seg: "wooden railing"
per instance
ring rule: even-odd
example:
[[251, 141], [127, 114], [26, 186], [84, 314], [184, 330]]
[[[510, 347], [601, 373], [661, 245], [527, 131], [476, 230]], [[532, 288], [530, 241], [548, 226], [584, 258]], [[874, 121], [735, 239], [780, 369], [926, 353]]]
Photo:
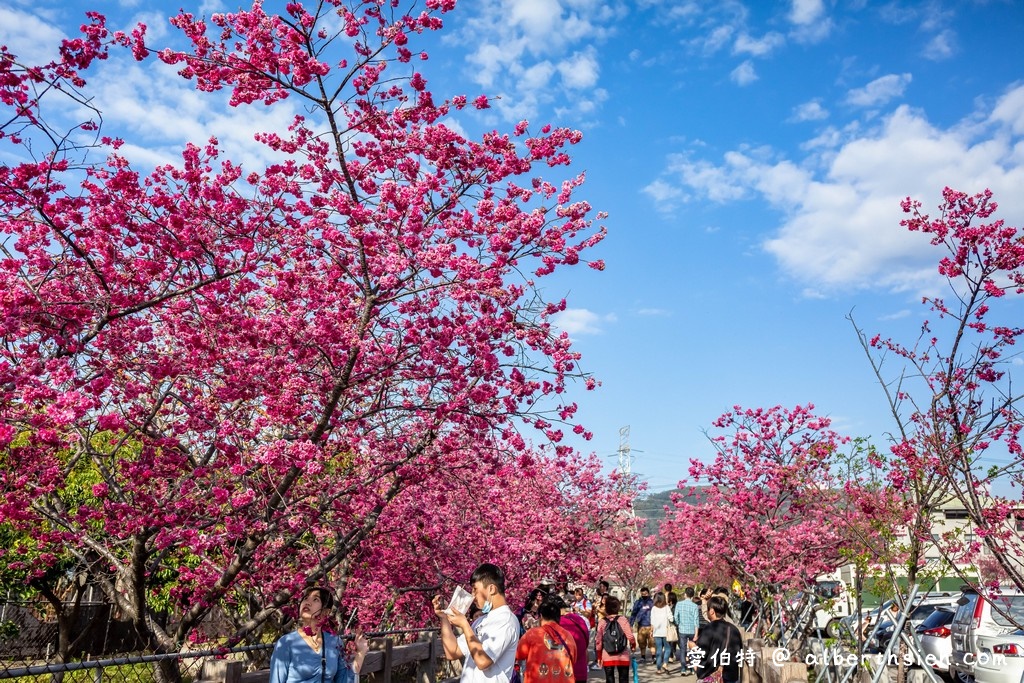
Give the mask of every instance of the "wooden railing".
[[[371, 640], [371, 651], [367, 653], [362, 665], [360, 675], [382, 674], [376, 678], [376, 683], [392, 683], [392, 673], [395, 668], [412, 664], [416, 665], [415, 678], [413, 683], [453, 683], [457, 678], [438, 681], [439, 660], [443, 659], [443, 650], [438, 636], [434, 635], [427, 640], [410, 644], [396, 645], [392, 640], [384, 638]], [[269, 668], [247, 673], [242, 672], [243, 662], [221, 660], [205, 663], [200, 683], [269, 683]]]

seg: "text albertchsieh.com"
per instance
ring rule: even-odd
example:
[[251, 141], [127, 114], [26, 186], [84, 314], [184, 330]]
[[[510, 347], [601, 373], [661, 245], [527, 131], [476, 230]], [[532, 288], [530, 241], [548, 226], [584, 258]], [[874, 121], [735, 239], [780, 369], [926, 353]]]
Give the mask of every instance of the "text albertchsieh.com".
[[[835, 653], [827, 656], [809, 653], [801, 661], [808, 666], [830, 665], [835, 666], [854, 666], [857, 662], [857, 655], [853, 653]], [[1005, 655], [982, 653], [976, 656], [972, 653], [965, 653], [964, 663], [968, 665], [979, 664], [990, 667], [1000, 667], [1006, 663]], [[895, 666], [901, 663], [908, 666], [913, 665], [917, 659], [910, 653], [903, 654], [891, 653], [884, 664]], [[736, 663], [741, 667], [754, 665], [757, 658], [756, 652], [750, 649], [740, 650], [736, 657]], [[779, 665], [793, 661], [791, 652], [786, 648], [776, 648], [772, 653], [771, 659], [773, 664]], [[948, 657], [938, 657], [929, 653], [924, 659], [924, 664], [930, 667], [939, 666], [944, 669], [948, 669], [949, 663]], [[712, 657], [712, 664], [716, 666], [728, 666], [732, 659], [729, 652], [723, 652], [720, 657]], [[689, 651], [687, 657], [697, 663], [703, 658], [704, 652], [697, 648]], [[865, 654], [860, 657], [864, 663], [877, 663], [879, 655]]]

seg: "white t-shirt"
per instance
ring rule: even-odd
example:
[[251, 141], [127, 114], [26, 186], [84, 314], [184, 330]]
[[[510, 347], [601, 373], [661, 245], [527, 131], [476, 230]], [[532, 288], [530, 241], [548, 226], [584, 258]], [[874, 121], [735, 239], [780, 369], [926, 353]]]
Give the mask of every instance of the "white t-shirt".
[[518, 619], [508, 606], [504, 605], [496, 608], [475, 620], [471, 626], [485, 652], [494, 663], [485, 670], [479, 669], [471, 656], [465, 635], [460, 635], [456, 643], [464, 658], [460, 683], [509, 683], [512, 675], [515, 661], [515, 653], [519, 638], [520, 627]]
[[650, 617], [653, 637], [666, 637], [668, 625], [671, 619], [671, 608], [667, 606], [661, 607], [652, 607]]

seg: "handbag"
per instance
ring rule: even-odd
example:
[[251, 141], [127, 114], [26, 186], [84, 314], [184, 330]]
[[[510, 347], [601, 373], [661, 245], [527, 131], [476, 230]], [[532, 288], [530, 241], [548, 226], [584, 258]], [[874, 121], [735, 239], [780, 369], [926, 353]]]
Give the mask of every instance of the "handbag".
[[667, 629], [666, 639], [668, 643], [675, 643], [679, 641], [679, 637], [678, 630], [675, 624], [669, 622]]
[[723, 678], [722, 669], [723, 668], [719, 667], [709, 676], [702, 679], [701, 678], [699, 683], [723, 683]]

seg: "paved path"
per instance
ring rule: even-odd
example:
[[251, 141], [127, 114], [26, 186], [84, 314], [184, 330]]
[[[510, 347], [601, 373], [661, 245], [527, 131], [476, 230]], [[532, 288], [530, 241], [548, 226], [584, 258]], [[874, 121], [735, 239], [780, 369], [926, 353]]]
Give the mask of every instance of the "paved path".
[[[660, 680], [668, 683], [696, 683], [696, 678], [693, 674], [684, 677], [680, 675], [681, 666], [677, 661], [669, 664], [667, 668], [668, 674], [660, 674], [656, 673], [656, 667], [651, 663], [646, 664], [638, 663], [637, 669], [640, 683], [658, 683]], [[604, 683], [606, 679], [604, 671], [590, 669], [588, 681], [592, 683]]]

